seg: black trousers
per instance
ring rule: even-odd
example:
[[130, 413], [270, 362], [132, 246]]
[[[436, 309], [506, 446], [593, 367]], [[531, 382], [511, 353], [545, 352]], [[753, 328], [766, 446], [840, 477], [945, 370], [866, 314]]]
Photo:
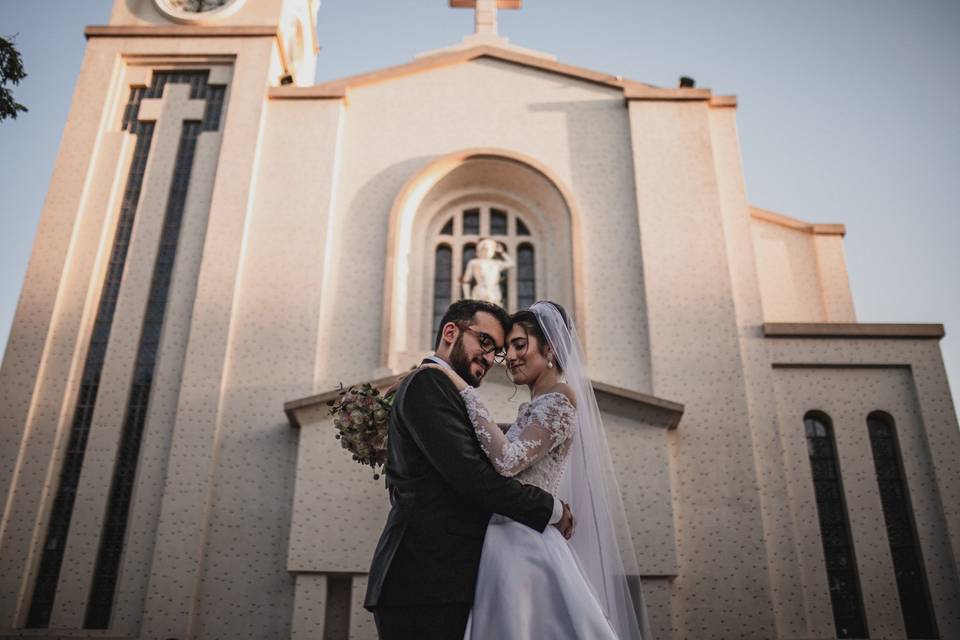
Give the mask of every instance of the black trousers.
[[471, 608], [470, 603], [455, 603], [451, 604], [425, 605], [403, 607], [382, 607], [374, 610], [374, 616], [380, 640], [462, 640]]

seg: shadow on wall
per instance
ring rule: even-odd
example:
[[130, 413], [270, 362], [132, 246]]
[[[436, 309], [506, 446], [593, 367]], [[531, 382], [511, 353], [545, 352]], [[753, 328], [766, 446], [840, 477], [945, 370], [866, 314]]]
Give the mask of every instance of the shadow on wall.
[[[326, 281], [335, 287], [334, 292], [325, 292], [317, 356], [316, 389], [334, 388], [340, 380], [366, 380], [380, 366], [382, 310], [390, 225], [390, 215], [394, 201], [408, 179], [434, 159], [429, 156], [419, 156], [389, 166], [378, 173], [357, 189], [350, 202], [340, 202], [327, 246], [341, 248], [329, 261], [330, 273]], [[340, 190], [345, 186], [341, 183], [333, 188]], [[336, 367], [326, 367], [327, 363], [336, 363]]]
[[[645, 393], [653, 392], [644, 273], [636, 199], [633, 156], [630, 138], [630, 122], [621, 93], [610, 90], [610, 97], [600, 99], [530, 104], [529, 110], [538, 113], [562, 113], [566, 124], [571, 184], [585, 222], [581, 229], [574, 229], [587, 251], [584, 261], [586, 273], [583, 282], [585, 289], [579, 295], [596, 295], [598, 299], [582, 301], [590, 308], [603, 308], [603, 314], [594, 314], [592, 324], [581, 329], [591, 334], [583, 337], [590, 346], [590, 360], [595, 363], [612, 363], [593, 372], [607, 382]], [[613, 325], [630, 326], [635, 339], [627, 343], [609, 339]], [[568, 83], [580, 89], [583, 83]]]

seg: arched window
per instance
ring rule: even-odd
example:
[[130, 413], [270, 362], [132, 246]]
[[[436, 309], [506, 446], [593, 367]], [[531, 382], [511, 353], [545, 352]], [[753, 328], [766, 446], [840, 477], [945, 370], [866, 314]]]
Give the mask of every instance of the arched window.
[[[473, 245], [477, 255], [487, 256], [488, 246], [479, 243], [488, 238], [502, 253], [495, 259], [511, 258], [499, 271], [485, 267], [472, 270], [470, 293], [500, 299], [506, 311], [513, 312], [535, 300], [549, 297], [577, 314], [583, 325], [588, 312], [574, 293], [574, 282], [584, 274], [580, 237], [572, 232], [580, 213], [564, 184], [552, 178], [550, 169], [509, 154], [482, 153], [478, 155], [456, 152], [421, 169], [400, 192], [393, 205], [388, 240], [380, 353], [382, 366], [400, 372], [433, 348], [441, 306], [464, 297], [463, 263]], [[499, 285], [490, 272], [506, 274]], [[478, 277], [482, 288], [474, 292]], [[521, 281], [525, 292], [519, 295]]]
[[463, 218], [462, 227], [464, 235], [480, 235], [480, 209], [477, 208], [465, 210], [463, 213]]
[[804, 424], [823, 546], [837, 638], [867, 638], [861, 594], [852, 544], [833, 434], [829, 419], [824, 413], [810, 412], [804, 417]]
[[437, 327], [451, 301], [452, 289], [452, 248], [446, 244], [441, 244], [436, 247], [435, 258], [435, 281], [433, 307], [433, 327]]
[[918, 542], [910, 499], [893, 421], [889, 415], [881, 412], [872, 412], [867, 419], [867, 423], [881, 500], [904, 622], [908, 638], [938, 638], [930, 601], [929, 590], [924, 570], [921, 552]]
[[535, 244], [536, 238], [531, 234], [529, 225], [513, 211], [502, 206], [471, 205], [462, 207], [443, 221], [434, 240], [435, 253], [433, 283], [434, 287], [432, 323], [429, 332], [433, 335], [446, 307], [453, 301], [463, 297], [461, 278], [468, 262], [475, 257], [477, 244], [481, 239], [490, 238], [502, 244], [513, 261], [514, 266], [503, 273], [500, 284], [505, 309], [509, 311], [526, 308], [536, 300]]
[[536, 301], [535, 255], [533, 246], [529, 242], [525, 242], [519, 245], [517, 253], [517, 305], [518, 309], [526, 309]]
[[459, 273], [462, 273], [469, 261], [476, 257], [476, 243], [470, 242], [462, 246], [462, 255]]
[[508, 215], [507, 212], [496, 208], [491, 208], [490, 215], [490, 235], [495, 236], [507, 236]]

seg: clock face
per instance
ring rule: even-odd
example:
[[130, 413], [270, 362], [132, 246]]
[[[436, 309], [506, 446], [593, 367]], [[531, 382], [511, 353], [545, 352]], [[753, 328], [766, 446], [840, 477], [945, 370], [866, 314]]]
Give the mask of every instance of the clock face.
[[184, 12], [200, 13], [215, 10], [227, 4], [228, 0], [167, 0], [167, 3], [170, 8]]
[[229, 15], [242, 4], [244, 0], [154, 0], [157, 7], [165, 16], [178, 22], [191, 22]]

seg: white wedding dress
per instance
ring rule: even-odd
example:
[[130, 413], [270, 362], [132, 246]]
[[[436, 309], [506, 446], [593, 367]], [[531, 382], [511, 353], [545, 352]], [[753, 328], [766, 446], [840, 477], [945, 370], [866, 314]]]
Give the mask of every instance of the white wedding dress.
[[[503, 516], [495, 515], [491, 518], [484, 542], [472, 609], [465, 633], [465, 640], [616, 639], [616, 635], [571, 548], [557, 528], [548, 525], [543, 534]], [[567, 397], [559, 392], [546, 393], [521, 406], [516, 422], [504, 433], [491, 417], [474, 388], [468, 387], [461, 392], [483, 450], [500, 473], [557, 495], [576, 429], [576, 410]]]

